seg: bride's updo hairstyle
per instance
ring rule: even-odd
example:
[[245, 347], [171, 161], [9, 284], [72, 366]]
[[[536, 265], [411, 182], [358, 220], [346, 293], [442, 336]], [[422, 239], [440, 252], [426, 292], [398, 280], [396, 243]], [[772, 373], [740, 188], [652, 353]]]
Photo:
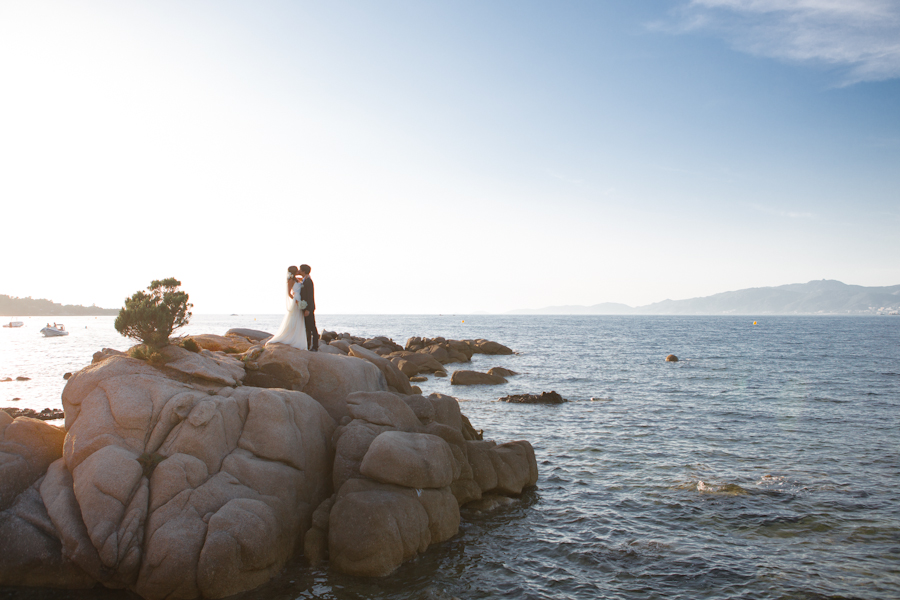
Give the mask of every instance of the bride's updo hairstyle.
[[292, 265], [293, 266], [289, 266], [287, 270], [288, 272], [287, 279], [291, 279], [295, 278], [298, 272], [298, 268], [297, 267]]

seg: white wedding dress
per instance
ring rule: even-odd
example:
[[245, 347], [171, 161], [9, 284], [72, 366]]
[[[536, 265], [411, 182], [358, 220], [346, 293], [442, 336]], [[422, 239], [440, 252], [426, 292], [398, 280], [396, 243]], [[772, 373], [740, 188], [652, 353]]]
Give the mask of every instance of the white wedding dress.
[[288, 345], [303, 350], [307, 350], [307, 339], [304, 316], [299, 304], [301, 284], [295, 281], [292, 288], [294, 298], [287, 294], [287, 307], [288, 311], [282, 322], [280, 327], [271, 339], [266, 342], [266, 345], [277, 343]]

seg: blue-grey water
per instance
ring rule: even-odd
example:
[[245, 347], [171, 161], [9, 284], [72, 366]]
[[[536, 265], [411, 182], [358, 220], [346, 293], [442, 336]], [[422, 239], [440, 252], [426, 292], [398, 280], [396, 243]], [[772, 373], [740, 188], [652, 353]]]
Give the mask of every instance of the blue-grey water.
[[[271, 583], [237, 598], [293, 599], [546, 598], [613, 599], [696, 598], [875, 599], [900, 597], [900, 317], [764, 317], [745, 317], [319, 316], [319, 327], [366, 336], [387, 335], [402, 343], [411, 335], [493, 339], [514, 348], [519, 354], [499, 357], [476, 355], [470, 365], [449, 365], [449, 369], [503, 366], [522, 373], [503, 386], [451, 387], [448, 380], [431, 378], [420, 387], [457, 396], [473, 424], [495, 440], [528, 439], [534, 444], [540, 469], [539, 485], [511, 506], [484, 515], [464, 510], [460, 535], [406, 564], [387, 579], [365, 580], [309, 568], [300, 557]], [[0, 406], [58, 407], [63, 372], [80, 368], [100, 346], [124, 348], [130, 344], [112, 331], [112, 318], [69, 318], [70, 337], [40, 340], [36, 317], [20, 330], [3, 330], [0, 351], [0, 377], [29, 375], [33, 381], [0, 383]], [[280, 316], [196, 316], [187, 333], [222, 333], [234, 325], [274, 330]], [[500, 395], [555, 390], [571, 401], [561, 406], [511, 405], [496, 401]], [[0, 597], [26, 597], [26, 591], [6, 589]], [[83, 592], [41, 597], [88, 598]], [[672, 352], [681, 362], [663, 361]]]

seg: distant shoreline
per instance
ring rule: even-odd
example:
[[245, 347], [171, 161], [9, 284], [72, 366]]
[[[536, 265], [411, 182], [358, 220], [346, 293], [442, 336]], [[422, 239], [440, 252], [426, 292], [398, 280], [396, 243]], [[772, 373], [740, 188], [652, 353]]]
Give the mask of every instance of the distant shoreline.
[[64, 305], [45, 299], [21, 298], [4, 295], [0, 295], [0, 317], [62, 316], [100, 316], [115, 315], [119, 314], [119, 309], [109, 309], [96, 306]]

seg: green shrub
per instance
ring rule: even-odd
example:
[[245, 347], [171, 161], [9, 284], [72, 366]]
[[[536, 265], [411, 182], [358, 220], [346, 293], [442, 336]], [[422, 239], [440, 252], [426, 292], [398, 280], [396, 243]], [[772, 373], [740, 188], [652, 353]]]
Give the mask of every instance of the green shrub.
[[201, 348], [192, 338], [188, 337], [183, 340], [182, 345], [185, 349], [195, 353], [199, 352]]
[[131, 357], [140, 360], [148, 360], [150, 356], [150, 351], [147, 346], [142, 344], [130, 348], [128, 352]]
[[122, 335], [142, 342], [151, 349], [157, 349], [169, 344], [169, 338], [173, 331], [187, 324], [191, 316], [190, 310], [193, 305], [188, 302], [189, 297], [187, 293], [179, 289], [181, 282], [173, 278], [152, 281], [146, 292], [142, 290], [137, 292], [125, 301], [125, 305], [120, 311], [115, 321], [115, 328]]

